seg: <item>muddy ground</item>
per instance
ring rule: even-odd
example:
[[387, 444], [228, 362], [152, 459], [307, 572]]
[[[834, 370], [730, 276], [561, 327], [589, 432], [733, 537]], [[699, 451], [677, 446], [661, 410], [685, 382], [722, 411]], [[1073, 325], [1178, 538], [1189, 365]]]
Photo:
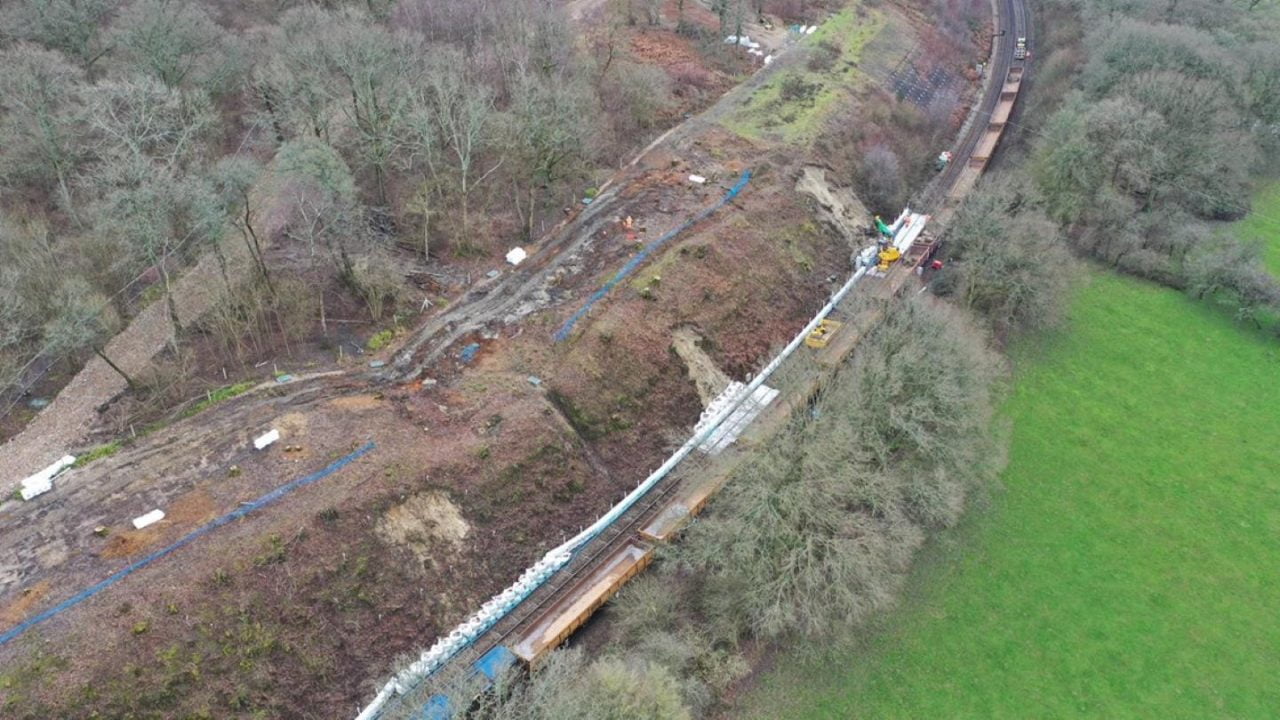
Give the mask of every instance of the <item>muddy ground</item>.
[[[850, 243], [796, 187], [809, 159], [797, 149], [755, 144], [705, 120], [670, 138], [624, 174], [608, 200], [556, 258], [533, 269], [521, 291], [490, 305], [486, 320], [470, 328], [442, 322], [439, 342], [420, 345], [406, 375], [352, 372], [266, 387], [160, 429], [129, 447], [59, 479], [54, 493], [0, 511], [0, 632], [40, 613], [284, 483], [312, 473], [370, 441], [376, 447], [353, 463], [243, 518], [223, 525], [0, 647], [0, 705], [6, 717], [346, 717], [353, 714], [401, 657], [426, 647], [549, 548], [597, 517], [684, 440], [703, 409], [697, 388], [672, 344], [678, 329], [696, 332], [707, 355], [730, 379], [743, 380], [802, 325], [848, 271]], [[739, 198], [676, 238], [620, 284], [559, 344], [551, 334], [645, 244], [712, 203], [749, 167], [753, 180]], [[139, 532], [128, 521], [153, 508], [165, 509], [166, 519]], [[266, 450], [253, 450], [250, 439], [270, 428], [280, 429], [282, 439]], [[688, 182], [694, 171], [711, 179], [706, 185]]]
[[[574, 273], [561, 278], [557, 301], [478, 342], [481, 350], [465, 365], [452, 349], [419, 380], [370, 388], [367, 380], [345, 377], [300, 381], [244, 396], [163, 429], [128, 449], [61, 478], [55, 492], [0, 515], [0, 543], [14, 551], [0, 572], [4, 617], [12, 621], [42, 611], [282, 483], [314, 471], [369, 440], [377, 448], [349, 466], [246, 518], [219, 528], [4, 647], [4, 708], [15, 717], [166, 716], [177, 714], [341, 717], [351, 713], [397, 656], [426, 646], [541, 553], [600, 514], [683, 440], [703, 409], [696, 388], [670, 344], [675, 327], [694, 327], [706, 340], [708, 355], [738, 380], [805, 320], [829, 290], [824, 280], [847, 262], [846, 243], [817, 229], [781, 167], [767, 170], [742, 198], [675, 241], [598, 307], [568, 342], [556, 344], [550, 332], [636, 249], [626, 233], [605, 231]], [[666, 170], [641, 170], [625, 208], [640, 236], [663, 232], [724, 190], [692, 187]], [[158, 506], [167, 519], [140, 532], [128, 520]], [[742, 144], [719, 174], [732, 179], [754, 149]], [[273, 426], [282, 440], [264, 451], [253, 451], [250, 438]], [[729, 152], [735, 141], [723, 136], [715, 145]]]

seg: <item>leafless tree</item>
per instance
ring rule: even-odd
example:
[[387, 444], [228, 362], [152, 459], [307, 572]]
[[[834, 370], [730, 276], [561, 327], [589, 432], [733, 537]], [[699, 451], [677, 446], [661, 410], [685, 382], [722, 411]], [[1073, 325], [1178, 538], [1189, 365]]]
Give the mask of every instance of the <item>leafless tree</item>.
[[100, 30], [106, 17], [119, 6], [119, 0], [16, 0], [0, 8], [0, 35], [9, 35], [41, 44], [48, 48], [60, 51], [80, 65], [82, 69], [89, 70], [110, 48], [102, 41]]
[[967, 199], [947, 233], [948, 262], [938, 286], [955, 284], [954, 293], [958, 302], [989, 320], [999, 333], [1046, 329], [1060, 321], [1074, 264], [1057, 227], [1023, 197], [1018, 187], [1024, 183], [1020, 174], [1009, 178], [989, 181]]
[[421, 56], [408, 37], [397, 37], [355, 15], [344, 15], [329, 26], [323, 45], [325, 58], [337, 84], [333, 96], [345, 98], [339, 105], [355, 137], [355, 145], [362, 159], [373, 169], [379, 204], [386, 204], [386, 174], [388, 167], [399, 150], [400, 128], [410, 110], [411, 90], [421, 79]]
[[[592, 119], [597, 111], [586, 86], [581, 80], [563, 74], [550, 77], [535, 73], [526, 73], [520, 78], [509, 114], [508, 136], [510, 145], [521, 161], [527, 204], [524, 209], [527, 235], [532, 237], [539, 206], [538, 189], [553, 185], [576, 170], [576, 166], [584, 159]], [[520, 207], [520, 198], [517, 194], [516, 203]]]
[[989, 429], [997, 364], [979, 332], [957, 311], [929, 300], [913, 300], [895, 308], [829, 385], [812, 411], [793, 419], [791, 426], [734, 478], [680, 546], [680, 557], [706, 584], [699, 597], [709, 619], [727, 638], [828, 632], [832, 624], [855, 622], [892, 600], [904, 577], [911, 557], [928, 530], [956, 521], [969, 491], [994, 477]]
[[441, 138], [456, 172], [462, 206], [462, 235], [467, 236], [469, 232], [469, 200], [471, 192], [501, 166], [503, 159], [499, 158], [477, 175], [475, 165], [494, 139], [494, 96], [488, 88], [469, 80], [463, 72], [463, 59], [459, 54], [445, 54], [433, 67], [427, 77]]
[[338, 100], [330, 83], [324, 47], [330, 20], [327, 14], [310, 5], [286, 12], [277, 26], [255, 32], [253, 43], [258, 53], [251, 76], [251, 87], [270, 123], [281, 141], [304, 135], [329, 142], [335, 104]]
[[195, 179], [187, 173], [197, 162], [214, 117], [203, 93], [166, 87], [146, 76], [118, 81], [100, 82], [91, 89], [89, 125], [95, 139], [98, 161], [83, 180], [94, 196], [95, 230], [106, 236], [115, 237], [160, 273], [175, 334], [182, 327], [172, 294], [170, 268], [184, 240], [191, 238], [190, 209], [197, 197]]
[[[219, 228], [229, 224], [235, 227], [241, 233], [248, 253], [259, 273], [266, 288], [274, 293], [274, 286], [263, 255], [262, 242], [254, 226], [252, 194], [254, 184], [261, 175], [261, 166], [251, 157], [237, 155], [223, 158], [216, 163], [210, 173], [210, 194], [212, 201], [210, 208], [215, 214], [208, 222]], [[221, 236], [219, 232], [212, 238], [214, 250], [221, 260]]]
[[868, 149], [863, 156], [859, 169], [857, 186], [864, 201], [868, 206], [883, 214], [892, 214], [902, 205], [905, 197], [902, 168], [897, 155], [887, 145], [877, 144]]
[[104, 343], [119, 327], [120, 321], [104, 297], [96, 293], [81, 279], [72, 277], [65, 280], [56, 287], [58, 313], [46, 324], [43, 333], [53, 355], [75, 355], [87, 349], [97, 355], [125, 380], [131, 388], [135, 385], [134, 379], [108, 356], [104, 349]]
[[203, 80], [213, 79], [226, 60], [222, 52], [226, 33], [212, 18], [203, 5], [179, 0], [137, 0], [128, 5], [112, 26], [114, 43], [136, 68], [150, 73], [171, 88], [182, 86], [199, 76]]
[[10, 180], [28, 181], [38, 185], [54, 183], [63, 209], [74, 218], [75, 210], [71, 194], [71, 181], [85, 155], [83, 111], [83, 74], [64, 60], [58, 53], [27, 44], [18, 44], [0, 52], [0, 63], [5, 69], [0, 75], [0, 174]]
[[681, 701], [678, 683], [665, 668], [646, 662], [631, 662], [606, 656], [589, 663], [578, 650], [557, 651], [527, 682], [512, 678], [500, 684], [499, 691], [483, 695], [476, 716], [488, 720], [688, 720], [691, 716]]
[[122, 79], [98, 82], [88, 91], [89, 125], [97, 156], [143, 161], [166, 169], [179, 169], [196, 160], [216, 120], [207, 95], [198, 91], [184, 91], [165, 86], [155, 79], [143, 76], [134, 76]]

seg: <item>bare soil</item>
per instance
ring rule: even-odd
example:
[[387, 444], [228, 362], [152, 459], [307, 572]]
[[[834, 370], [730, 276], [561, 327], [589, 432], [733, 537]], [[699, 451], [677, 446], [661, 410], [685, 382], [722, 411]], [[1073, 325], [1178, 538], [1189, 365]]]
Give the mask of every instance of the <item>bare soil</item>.
[[[128, 388], [124, 379], [97, 357], [89, 357], [78, 372], [61, 365], [41, 374], [20, 397], [0, 397], [0, 442], [0, 496], [8, 495], [22, 477], [38, 471], [65, 453], [83, 450], [93, 443], [163, 418], [179, 397], [191, 397], [236, 380], [267, 375], [260, 364], [311, 368], [334, 362], [338, 347], [358, 356], [364, 353], [364, 340], [378, 329], [345, 290], [325, 281], [331, 326], [292, 346], [276, 332], [233, 363], [196, 332], [179, 333], [179, 358], [168, 350], [174, 333], [165, 302], [153, 301], [140, 308], [127, 327], [107, 344], [106, 354], [127, 373], [135, 377], [175, 367], [182, 383], [165, 385], [161, 401]], [[753, 67], [750, 63], [724, 59], [715, 44], [708, 46], [720, 61], [711, 63], [707, 49], [674, 32], [674, 7], [662, 25], [628, 27], [627, 36], [639, 44], [631, 49], [635, 60], [661, 66], [674, 80], [677, 102], [664, 120], [672, 125], [711, 104]], [[452, 304], [496, 265], [493, 252], [461, 252], [447, 240], [433, 244], [432, 254], [449, 259], [408, 276], [412, 299], [401, 310], [411, 318], [425, 297]], [[206, 254], [178, 278], [173, 293], [181, 325], [192, 325], [221, 297], [223, 284], [214, 255]], [[238, 232], [230, 232], [222, 244], [229, 276], [235, 283], [252, 271], [244, 244]], [[501, 255], [518, 237], [521, 230], [497, 219], [471, 228], [476, 236], [501, 240], [486, 249]], [[267, 203], [255, 212], [259, 233], [265, 240], [276, 236], [285, 217]], [[285, 274], [298, 274], [299, 263], [288, 258], [290, 248], [267, 247], [267, 265]], [[584, 21], [603, 12], [602, 0], [569, 3], [570, 16]], [[401, 238], [404, 266], [415, 266], [416, 238]], [[677, 49], [678, 59], [643, 52], [658, 45]], [[50, 406], [38, 411], [25, 403], [31, 396], [52, 399]], [[687, 15], [705, 22], [707, 13], [691, 2]], [[115, 407], [107, 417], [99, 417], [99, 409], [113, 403]], [[546, 218], [539, 218], [537, 229], [547, 231]], [[227, 139], [235, 145], [234, 132]]]
[[[795, 180], [768, 181], [770, 170], [735, 203], [673, 241], [634, 278], [662, 277], [650, 293], [624, 283], [582, 324], [574, 339], [557, 345], [550, 331], [637, 249], [613, 224], [579, 258], [580, 272], [563, 276], [557, 299], [518, 322], [467, 336], [483, 348], [467, 365], [450, 349], [418, 380], [378, 387], [351, 375], [299, 381], [243, 396], [162, 429], [113, 455], [60, 478], [55, 492], [0, 514], [0, 543], [14, 551], [16, 564], [0, 571], [0, 592], [12, 622], [48, 607], [284, 482], [319, 468], [368, 439], [378, 447], [356, 463], [238, 522], [218, 529], [0, 649], [8, 683], [0, 686], [0, 703], [12, 717], [200, 716], [342, 717], [351, 713], [398, 656], [421, 648], [516, 576], [532, 560], [605, 510], [679, 442], [697, 420], [703, 405], [670, 341], [676, 326], [697, 327], [717, 365], [739, 378], [754, 368], [769, 347], [793, 332], [827, 292], [823, 279], [845, 263], [844, 242], [817, 230], [791, 189]], [[722, 188], [690, 188], [682, 171], [643, 171], [621, 208], [646, 237], [664, 231], [723, 193]], [[671, 151], [731, 180], [758, 150], [727, 135], [691, 141]], [[167, 519], [140, 532], [129, 529], [128, 520], [158, 506]], [[249, 439], [273, 426], [283, 438], [266, 451], [252, 451]], [[17, 606], [13, 600], [28, 586], [48, 589]], [[105, 538], [93, 534], [99, 524], [111, 529]], [[40, 665], [44, 679], [22, 671]]]
[[[0, 705], [7, 717], [350, 717], [402, 656], [420, 650], [515, 578], [533, 559], [595, 519], [684, 439], [702, 411], [702, 397], [671, 342], [680, 327], [697, 332], [709, 360], [730, 378], [743, 379], [801, 326], [848, 268], [848, 240], [824, 224], [796, 188], [806, 158], [747, 141], [706, 121], [694, 121], [619, 175], [608, 194], [538, 246], [529, 261], [494, 282], [462, 290], [448, 308], [430, 308], [421, 330], [376, 357], [399, 360], [403, 348], [413, 372], [381, 374], [360, 370], [266, 387], [165, 425], [117, 453], [59, 478], [54, 493], [0, 511], [0, 545], [11, 554], [0, 567], [1, 630], [52, 606], [226, 513], [371, 441], [377, 448], [346, 468], [204, 536], [0, 648]], [[555, 343], [551, 333], [646, 243], [719, 199], [744, 168], [753, 169], [753, 181], [738, 199], [675, 238], [594, 308], [565, 342]], [[128, 520], [153, 508], [165, 509], [166, 520], [142, 531], [129, 530]], [[281, 430], [281, 440], [264, 451], [252, 450], [251, 438], [270, 428]], [[326, 369], [327, 365], [303, 355], [289, 369]], [[712, 178], [705, 186], [689, 183], [691, 171]], [[474, 342], [479, 352], [465, 361], [460, 349]], [[221, 373], [205, 360], [201, 374]]]
[[685, 364], [689, 377], [694, 383], [703, 407], [707, 406], [729, 386], [730, 380], [701, 348], [702, 338], [691, 328], [684, 326], [676, 329], [673, 333], [672, 348]]

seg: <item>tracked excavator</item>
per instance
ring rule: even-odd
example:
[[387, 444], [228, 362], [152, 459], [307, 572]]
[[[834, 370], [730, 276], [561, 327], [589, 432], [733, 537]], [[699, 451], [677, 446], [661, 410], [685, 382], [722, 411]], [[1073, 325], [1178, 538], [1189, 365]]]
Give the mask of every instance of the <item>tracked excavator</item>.
[[879, 235], [879, 242], [880, 248], [877, 254], [877, 270], [882, 272], [887, 271], [891, 264], [902, 257], [901, 251], [891, 243], [895, 234], [893, 229], [884, 223], [881, 217], [877, 215], [874, 218], [875, 228]]

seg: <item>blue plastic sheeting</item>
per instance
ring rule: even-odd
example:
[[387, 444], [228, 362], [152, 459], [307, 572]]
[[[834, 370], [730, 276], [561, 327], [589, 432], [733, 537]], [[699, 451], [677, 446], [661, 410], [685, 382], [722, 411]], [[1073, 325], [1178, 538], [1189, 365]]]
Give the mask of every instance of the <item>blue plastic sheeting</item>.
[[474, 668], [485, 676], [491, 682], [495, 681], [501, 673], [515, 663], [516, 657], [507, 647], [499, 645], [487, 652], [473, 664]]
[[672, 238], [707, 217], [732, 200], [745, 188], [751, 177], [751, 170], [746, 169], [736, 183], [721, 200], [700, 212], [679, 226], [669, 231], [646, 246], [642, 251], [629, 261], [602, 287], [589, 298], [583, 307], [573, 314], [554, 335], [555, 342], [560, 342], [566, 339], [578, 320], [582, 318], [592, 306], [606, 295], [619, 283], [644, 262], [652, 252], [656, 250]]
[[375, 443], [369, 442], [363, 446], [319, 471], [292, 481], [275, 489], [253, 501], [245, 503], [235, 510], [207, 523], [170, 545], [131, 564], [100, 582], [82, 591], [53, 607], [21, 623], [0, 635], [0, 645], [4, 645], [37, 624], [56, 616], [105, 590], [131, 574], [159, 560], [217, 528], [244, 517], [254, 511], [273, 503], [292, 491], [318, 481], [339, 470], [375, 448]]
[[453, 716], [450, 700], [445, 696], [436, 694], [430, 697], [420, 713], [415, 720], [451, 720]]
[[[473, 663], [473, 675], [483, 675], [487, 680], [484, 686], [484, 690], [488, 689], [506, 669], [515, 664], [516, 657], [507, 647], [500, 645], [491, 649]], [[454, 715], [449, 697], [437, 693], [431, 696], [416, 717], [417, 720], [452, 720]]]
[[462, 363], [468, 364], [475, 358], [481, 346], [477, 343], [472, 343], [465, 346], [461, 351], [459, 357]]

